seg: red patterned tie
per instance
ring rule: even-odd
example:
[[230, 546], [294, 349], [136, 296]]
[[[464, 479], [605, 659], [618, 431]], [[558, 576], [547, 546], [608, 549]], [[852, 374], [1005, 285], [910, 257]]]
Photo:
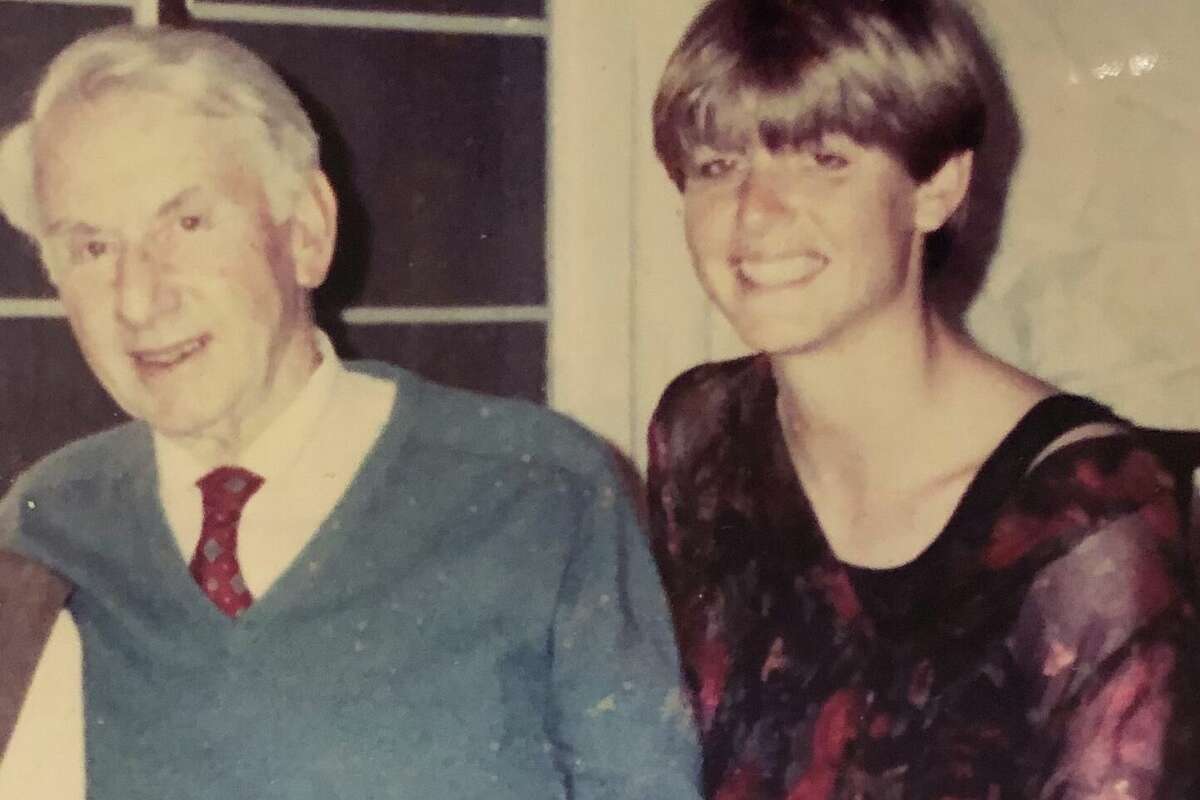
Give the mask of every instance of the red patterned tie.
[[207, 596], [227, 616], [236, 617], [252, 604], [252, 597], [242, 577], [237, 559], [237, 528], [244, 505], [263, 483], [263, 478], [247, 470], [223, 465], [199, 479], [196, 484], [201, 489], [203, 506], [203, 520], [200, 538], [189, 566], [190, 573]]

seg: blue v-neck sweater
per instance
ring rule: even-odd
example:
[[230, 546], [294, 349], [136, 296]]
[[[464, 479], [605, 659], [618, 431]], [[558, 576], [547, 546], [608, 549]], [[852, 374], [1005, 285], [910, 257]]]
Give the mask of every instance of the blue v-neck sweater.
[[144, 423], [130, 423], [78, 442], [50, 456], [22, 477], [0, 507], [0, 543], [51, 568], [74, 584], [69, 606], [83, 640], [87, 782], [90, 800], [383, 800], [589, 798], [695, 798], [695, 751], [676, 698], [677, 670], [670, 626], [655, 572], [628, 503], [616, 484], [603, 446], [578, 427], [539, 407], [449, 390], [379, 363], [352, 367], [397, 381], [397, 401], [390, 419], [347, 492], [287, 572], [236, 622], [221, 615], [193, 583], [158, 501], [152, 438]]

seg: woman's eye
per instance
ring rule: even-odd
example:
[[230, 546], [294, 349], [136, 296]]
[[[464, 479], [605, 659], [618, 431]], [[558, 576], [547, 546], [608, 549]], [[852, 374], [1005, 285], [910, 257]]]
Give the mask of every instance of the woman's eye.
[[87, 241], [84, 248], [87, 255], [93, 259], [99, 259], [106, 255], [109, 251], [109, 243], [97, 240]]
[[179, 218], [179, 225], [182, 230], [187, 231], [193, 231], [199, 229], [203, 222], [203, 218], [199, 215], [191, 214], [193, 215], [185, 215]]
[[829, 170], [839, 170], [848, 166], [849, 162], [845, 157], [835, 152], [834, 151], [815, 151], [812, 155], [813, 160], [819, 167]]
[[717, 157], [705, 160], [699, 163], [696, 170], [697, 174], [702, 178], [713, 179], [723, 177], [737, 168], [737, 161], [733, 158]]

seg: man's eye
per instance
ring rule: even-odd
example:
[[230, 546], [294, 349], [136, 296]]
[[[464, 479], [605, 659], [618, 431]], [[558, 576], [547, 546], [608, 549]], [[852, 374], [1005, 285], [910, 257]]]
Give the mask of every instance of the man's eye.
[[185, 215], [179, 218], [179, 225], [182, 230], [187, 231], [194, 231], [200, 228], [204, 220], [200, 215], [193, 214], [189, 215]]
[[111, 238], [89, 238], [82, 237], [57, 243], [52, 249], [53, 257], [58, 264], [79, 266], [88, 265], [105, 265], [112, 262], [118, 255], [119, 243]]

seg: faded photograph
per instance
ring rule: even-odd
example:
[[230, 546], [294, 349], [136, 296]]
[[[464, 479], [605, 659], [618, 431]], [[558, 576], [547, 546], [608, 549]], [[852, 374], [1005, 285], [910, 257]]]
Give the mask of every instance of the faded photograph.
[[663, 0], [648, 4], [567, 0], [0, 0], [0, 519], [0, 798], [704, 798], [708, 800], [1111, 798], [1178, 800], [1200, 796], [1200, 625], [1196, 618], [1200, 444], [1200, 271], [1200, 58], [1192, 45], [1200, 10], [1184, 0]]

